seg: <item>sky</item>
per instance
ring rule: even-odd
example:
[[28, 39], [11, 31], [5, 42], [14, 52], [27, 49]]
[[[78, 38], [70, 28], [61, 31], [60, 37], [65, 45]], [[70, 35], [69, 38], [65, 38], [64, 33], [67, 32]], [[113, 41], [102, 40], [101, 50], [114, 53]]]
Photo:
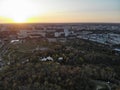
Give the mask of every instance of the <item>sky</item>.
[[116, 23], [120, 23], [120, 0], [0, 0], [0, 23], [13, 23], [25, 22], [29, 23], [46, 22], [64, 22], [62, 23], [67, 22], [107, 22]]

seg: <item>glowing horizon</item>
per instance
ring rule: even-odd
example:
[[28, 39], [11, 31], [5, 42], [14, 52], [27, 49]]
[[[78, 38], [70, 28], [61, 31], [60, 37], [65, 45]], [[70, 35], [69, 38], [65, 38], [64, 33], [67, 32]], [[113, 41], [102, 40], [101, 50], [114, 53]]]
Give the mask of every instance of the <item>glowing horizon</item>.
[[48, 23], [53, 22], [111, 22], [120, 23], [120, 0], [58, 0], [60, 1], [56, 0], [0, 0], [0, 23], [38, 23], [43, 22]]

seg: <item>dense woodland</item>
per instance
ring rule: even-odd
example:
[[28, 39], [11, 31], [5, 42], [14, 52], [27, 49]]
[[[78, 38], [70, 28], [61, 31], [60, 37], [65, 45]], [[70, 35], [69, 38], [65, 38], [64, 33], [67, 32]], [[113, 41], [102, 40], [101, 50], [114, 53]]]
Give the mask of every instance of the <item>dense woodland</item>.
[[[71, 39], [73, 40], [67, 40], [67, 42], [63, 43], [57, 42], [51, 43], [46, 41], [38, 40], [27, 40], [22, 43], [18, 44], [5, 44], [8, 46], [3, 46], [0, 50], [3, 51], [3, 48], [6, 48], [7, 50], [8, 51], [1, 55], [6, 65], [4, 66], [0, 72], [0, 90], [120, 90], [120, 55], [114, 51], [108, 46], [85, 40], [75, 39]], [[46, 61], [44, 62], [40, 61], [41, 56], [42, 57], [46, 57], [48, 56], [52, 57], [55, 61]], [[43, 50], [33, 49], [36, 47], [46, 47], [49, 49]], [[57, 59], [60, 57], [64, 58], [61, 60]], [[99, 89], [99, 86], [103, 88]], [[9, 62], [11, 64], [6, 64]]]

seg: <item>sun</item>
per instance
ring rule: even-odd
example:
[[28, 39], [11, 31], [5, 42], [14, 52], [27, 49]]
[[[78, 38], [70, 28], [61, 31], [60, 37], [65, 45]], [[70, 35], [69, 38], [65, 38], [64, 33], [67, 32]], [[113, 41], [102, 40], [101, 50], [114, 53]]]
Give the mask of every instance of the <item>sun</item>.
[[25, 20], [19, 19], [17, 19], [15, 20], [13, 21], [17, 23], [23, 23], [27, 21]]
[[14, 22], [19, 23], [25, 23], [27, 21], [26, 18], [22, 18], [18, 17], [19, 18], [13, 18]]
[[38, 5], [34, 2], [32, 1], [34, 0], [3, 0], [2, 4], [0, 5], [2, 5], [0, 9], [1, 13], [2, 11], [2, 16], [5, 17], [12, 19], [14, 22], [18, 23], [27, 22], [28, 19], [37, 15], [39, 15], [43, 13], [44, 9], [40, 10], [39, 9], [37, 6]]

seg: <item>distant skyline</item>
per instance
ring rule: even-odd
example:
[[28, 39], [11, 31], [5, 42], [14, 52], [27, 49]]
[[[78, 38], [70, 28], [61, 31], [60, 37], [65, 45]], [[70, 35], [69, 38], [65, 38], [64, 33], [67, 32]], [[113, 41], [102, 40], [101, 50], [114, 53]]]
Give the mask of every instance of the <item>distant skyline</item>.
[[116, 23], [120, 23], [120, 0], [0, 0], [0, 23], [53, 23], [57, 22], [60, 23], [69, 22], [67, 23], [76, 22], [97, 22]]

